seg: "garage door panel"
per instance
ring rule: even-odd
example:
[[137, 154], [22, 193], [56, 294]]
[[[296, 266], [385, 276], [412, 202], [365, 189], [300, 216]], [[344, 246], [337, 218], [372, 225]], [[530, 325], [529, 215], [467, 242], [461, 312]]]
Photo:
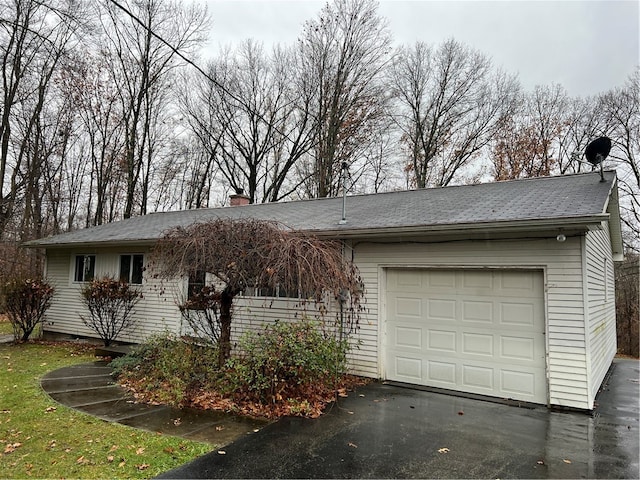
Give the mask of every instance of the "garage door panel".
[[500, 339], [500, 354], [502, 358], [506, 359], [527, 360], [532, 362], [536, 362], [535, 353], [536, 349], [535, 340], [529, 337], [523, 337], [501, 336]]
[[397, 297], [395, 304], [395, 310], [396, 314], [400, 317], [409, 317], [422, 318], [422, 299], [413, 297]]
[[462, 322], [473, 322], [475, 323], [480, 322], [486, 324], [491, 324], [494, 320], [494, 309], [493, 302], [476, 300], [472, 301], [462, 301]]
[[428, 329], [427, 334], [428, 339], [427, 344], [429, 350], [456, 353], [457, 349], [457, 336], [456, 331]]
[[420, 350], [422, 349], [422, 329], [418, 328], [408, 327], [403, 327], [399, 326], [395, 328], [395, 347], [406, 348]]
[[429, 298], [425, 300], [427, 307], [427, 320], [438, 321], [438, 320], [455, 322], [457, 309], [456, 306], [456, 301], [453, 299]]
[[535, 308], [533, 303], [516, 303], [502, 302], [500, 306], [500, 323], [504, 325], [525, 325], [533, 327], [535, 324]]
[[427, 381], [433, 386], [437, 386], [443, 388], [451, 388], [456, 386], [457, 382], [456, 370], [457, 365], [453, 362], [449, 362], [430, 360], [426, 362], [427, 364]]
[[423, 277], [419, 271], [412, 272], [410, 271], [406, 271], [399, 275], [396, 276], [396, 285], [407, 288], [408, 287], [421, 287]]
[[447, 293], [451, 291], [449, 290], [456, 287], [456, 271], [437, 270], [439, 271], [432, 271], [432, 274], [426, 277], [426, 286], [428, 286], [431, 291], [436, 292], [443, 292]]
[[494, 281], [493, 276], [489, 275], [484, 271], [458, 271], [462, 278], [462, 284], [461, 286], [465, 294], [484, 295], [494, 290]]
[[528, 295], [528, 292], [535, 291], [536, 286], [536, 282], [535, 282], [538, 272], [526, 272], [522, 271], [512, 272], [504, 271], [500, 277], [500, 284], [501, 294], [508, 295], [514, 295], [520, 297], [524, 295]]
[[461, 385], [469, 390], [473, 391], [477, 393], [481, 390], [485, 390], [488, 395], [494, 392], [494, 369], [490, 367], [485, 367], [475, 363], [473, 364], [462, 364], [462, 372]]
[[[542, 271], [528, 271], [414, 270], [390, 269], [387, 278], [387, 304], [389, 309], [386, 328], [387, 336], [385, 361], [387, 379], [540, 403], [546, 403], [546, 393], [543, 286]], [[414, 287], [420, 285], [420, 290], [407, 293], [403, 286], [408, 284]]]
[[462, 335], [462, 348], [460, 353], [463, 355], [479, 355], [487, 357], [493, 357], [494, 353], [494, 336], [490, 334], [484, 334], [464, 332]]
[[397, 356], [395, 363], [395, 374], [404, 381], [412, 382], [413, 381], [419, 381], [423, 378], [422, 369], [422, 360], [419, 358], [414, 358], [401, 356]]
[[536, 381], [535, 374], [531, 372], [518, 371], [514, 370], [503, 370], [500, 371], [501, 390], [505, 392], [510, 393], [516, 398], [527, 396], [535, 397], [537, 395], [536, 388]]

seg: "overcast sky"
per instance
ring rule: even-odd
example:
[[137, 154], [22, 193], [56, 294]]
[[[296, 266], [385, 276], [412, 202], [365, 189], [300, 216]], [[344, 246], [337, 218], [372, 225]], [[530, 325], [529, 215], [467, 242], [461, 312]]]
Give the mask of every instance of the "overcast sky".
[[[640, 2], [636, 0], [574, 0], [570, 1], [544, 0], [479, 1], [441, 0], [381, 0], [379, 14], [387, 18], [396, 44], [412, 44], [418, 40], [436, 44], [450, 37], [469, 45], [492, 57], [494, 64], [518, 75], [524, 88], [530, 89], [537, 84], [561, 83], [571, 95], [581, 96], [593, 95], [623, 84], [640, 60]], [[245, 38], [254, 38], [269, 46], [279, 42], [291, 45], [300, 35], [304, 21], [316, 17], [325, 2], [312, 0], [204, 0], [214, 21], [207, 54], [215, 54], [220, 44], [236, 44]]]

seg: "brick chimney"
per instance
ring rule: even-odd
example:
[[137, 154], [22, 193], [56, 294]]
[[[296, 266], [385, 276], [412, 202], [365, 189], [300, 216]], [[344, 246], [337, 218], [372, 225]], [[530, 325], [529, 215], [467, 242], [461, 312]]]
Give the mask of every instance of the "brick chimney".
[[250, 197], [249, 197], [245, 195], [244, 194], [242, 189], [237, 189], [235, 194], [230, 195], [230, 206], [239, 206], [248, 205], [250, 202]]

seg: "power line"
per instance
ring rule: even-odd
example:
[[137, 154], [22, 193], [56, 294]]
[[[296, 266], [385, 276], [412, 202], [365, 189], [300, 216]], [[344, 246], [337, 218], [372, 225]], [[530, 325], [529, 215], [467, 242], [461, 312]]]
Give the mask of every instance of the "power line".
[[[154, 31], [128, 9], [116, 0], [110, 0], [113, 4], [124, 12], [129, 16], [137, 23], [150, 33], [154, 37], [168, 47], [175, 54], [188, 64], [193, 67], [208, 80], [230, 97], [242, 105], [245, 109], [250, 110], [249, 105], [236, 95], [231, 92], [224, 86], [193, 61], [183, 54], [176, 48]], [[289, 135], [279, 129], [276, 125], [272, 125], [272, 128], [279, 134], [291, 142], [292, 140]], [[254, 112], [260, 119], [267, 124], [270, 124], [260, 112]]]

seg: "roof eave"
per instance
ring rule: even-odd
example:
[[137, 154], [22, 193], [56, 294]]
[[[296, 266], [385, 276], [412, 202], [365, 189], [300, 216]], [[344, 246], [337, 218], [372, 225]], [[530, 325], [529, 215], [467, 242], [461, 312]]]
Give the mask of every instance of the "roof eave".
[[566, 217], [554, 219], [534, 219], [513, 221], [487, 222], [479, 222], [463, 224], [450, 224], [419, 226], [409, 226], [391, 227], [370, 229], [366, 228], [360, 229], [353, 229], [336, 227], [336, 229], [310, 232], [320, 237], [345, 238], [364, 237], [388, 237], [413, 234], [428, 235], [453, 234], [471, 232], [493, 234], [508, 232], [520, 232], [574, 230], [584, 231], [601, 229], [601, 223], [609, 219], [609, 214], [598, 214], [589, 216], [573, 217]]
[[155, 243], [159, 238], [151, 238], [149, 239], [134, 239], [95, 241], [63, 242], [55, 242], [51, 243], [44, 241], [34, 240], [36, 241], [25, 242], [22, 246], [29, 248], [42, 248], [46, 249], [59, 248], [90, 248], [98, 246], [103, 247], [125, 246], [130, 247], [146, 247]]
[[[458, 235], [463, 235], [471, 232], [483, 234], [489, 237], [507, 232], [514, 233], [538, 232], [545, 231], [556, 232], [572, 230], [576, 231], [599, 230], [603, 221], [609, 220], [609, 213], [577, 217], [566, 217], [550, 219], [535, 219], [511, 221], [487, 222], [478, 222], [461, 224], [422, 225], [373, 228], [350, 228], [348, 224], [342, 225], [336, 225], [336, 229], [314, 230], [306, 230], [305, 233], [313, 234], [321, 238], [336, 238], [347, 239], [363, 237], [372, 238], [388, 238], [406, 235], [436, 236], [445, 234]], [[44, 248], [48, 249], [67, 248], [81, 248], [125, 246], [130, 247], [143, 247], [152, 245], [160, 238], [148, 238], [146, 239], [129, 239], [115, 240], [49, 243], [45, 240], [28, 242], [23, 245], [29, 248]]]

